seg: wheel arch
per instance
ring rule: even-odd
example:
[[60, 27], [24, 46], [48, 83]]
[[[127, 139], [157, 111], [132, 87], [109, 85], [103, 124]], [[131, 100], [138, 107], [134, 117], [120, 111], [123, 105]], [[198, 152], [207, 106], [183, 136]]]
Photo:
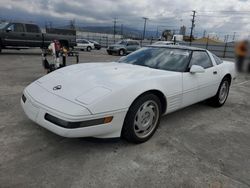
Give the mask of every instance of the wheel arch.
[[167, 100], [165, 96], [162, 91], [155, 89], [151, 89], [153, 90], [149, 90], [142, 93], [136, 97], [133, 101], [130, 106], [132, 106], [137, 99], [144, 95], [149, 94], [153, 94], [157, 96], [161, 102], [162, 114], [164, 114], [166, 112], [167, 108]]
[[231, 85], [232, 79], [232, 77], [230, 73], [227, 73], [223, 78], [222, 80], [226, 78], [228, 78], [230, 82], [229, 84]]

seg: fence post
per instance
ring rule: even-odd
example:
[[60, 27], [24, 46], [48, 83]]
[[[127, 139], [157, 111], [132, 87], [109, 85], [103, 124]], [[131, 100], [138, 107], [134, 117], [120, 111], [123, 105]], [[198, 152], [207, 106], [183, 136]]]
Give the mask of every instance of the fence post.
[[227, 44], [229, 35], [227, 35], [225, 39], [225, 45], [224, 49], [223, 58], [227, 57], [226, 56]]
[[209, 36], [209, 34], [207, 38], [206, 49], [208, 49]]

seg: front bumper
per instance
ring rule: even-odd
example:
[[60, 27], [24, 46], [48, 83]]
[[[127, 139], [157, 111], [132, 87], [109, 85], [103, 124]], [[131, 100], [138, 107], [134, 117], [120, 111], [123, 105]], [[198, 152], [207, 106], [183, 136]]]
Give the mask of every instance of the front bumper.
[[[103, 114], [92, 115], [88, 115], [76, 116], [62, 113], [42, 104], [34, 99], [27, 91], [24, 91], [24, 97], [21, 98], [21, 105], [25, 113], [28, 117], [30, 119], [38, 124], [43, 127], [54, 133], [64, 137], [88, 137], [107, 138], [111, 138], [120, 137], [121, 132], [123, 124], [126, 114], [127, 110], [116, 111]], [[50, 115], [60, 119], [67, 122], [79, 122], [90, 121], [100, 119], [108, 116], [112, 116], [113, 118], [111, 122], [104, 124], [93, 125], [84, 127], [68, 128], [63, 127], [55, 124], [45, 118], [46, 114], [50, 114]]]

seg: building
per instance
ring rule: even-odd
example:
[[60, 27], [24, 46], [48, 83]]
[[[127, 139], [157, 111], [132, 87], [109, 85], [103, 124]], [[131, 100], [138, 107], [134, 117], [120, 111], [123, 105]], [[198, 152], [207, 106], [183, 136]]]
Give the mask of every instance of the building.
[[185, 36], [186, 34], [186, 27], [185, 26], [181, 26], [180, 29], [179, 34]]

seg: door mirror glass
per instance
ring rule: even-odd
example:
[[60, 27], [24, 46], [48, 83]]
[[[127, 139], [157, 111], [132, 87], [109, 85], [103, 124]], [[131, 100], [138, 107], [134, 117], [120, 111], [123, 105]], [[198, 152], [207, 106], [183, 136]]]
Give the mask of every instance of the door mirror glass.
[[205, 70], [202, 66], [196, 65], [192, 65], [190, 71], [190, 73], [204, 73], [205, 71]]

